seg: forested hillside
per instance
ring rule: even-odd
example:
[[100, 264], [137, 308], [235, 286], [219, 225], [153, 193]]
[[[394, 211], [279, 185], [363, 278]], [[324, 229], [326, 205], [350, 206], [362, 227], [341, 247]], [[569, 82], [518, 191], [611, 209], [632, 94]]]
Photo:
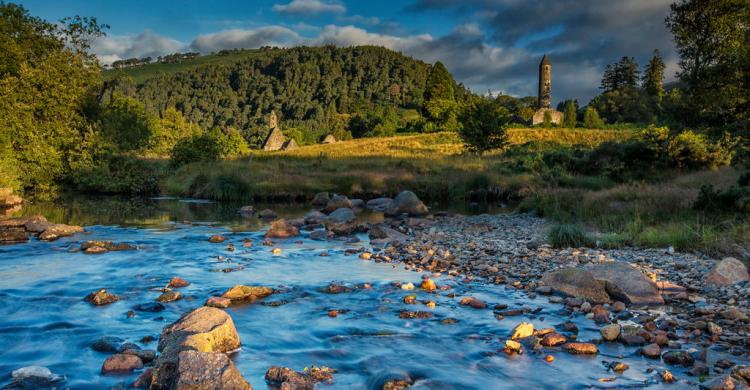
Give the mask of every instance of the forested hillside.
[[[208, 64], [193, 67], [183, 66], [183, 70], [168, 72], [158, 72], [159, 67], [170, 66], [163, 64], [152, 64], [120, 71], [108, 71], [109, 75], [122, 72], [140, 81], [135, 89], [137, 97], [150, 112], [161, 114], [172, 106], [182, 112], [186, 119], [203, 127], [236, 127], [252, 143], [257, 143], [266, 133], [265, 115], [274, 109], [280, 114], [282, 126], [286, 134], [305, 143], [316, 142], [321, 136], [331, 132], [344, 139], [352, 132], [355, 136], [384, 135], [419, 125], [424, 92], [431, 65], [381, 47], [361, 47], [341, 48], [327, 47], [300, 47], [288, 49], [269, 48], [250, 52], [245, 57], [236, 53], [225, 54], [226, 62], [201, 58]], [[461, 85], [456, 87], [456, 99], [462, 101], [467, 92]]]

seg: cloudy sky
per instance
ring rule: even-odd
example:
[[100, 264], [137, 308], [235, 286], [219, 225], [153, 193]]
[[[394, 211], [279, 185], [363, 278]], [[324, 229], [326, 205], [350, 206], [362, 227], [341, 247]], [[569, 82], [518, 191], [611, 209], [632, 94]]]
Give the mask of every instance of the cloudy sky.
[[605, 65], [616, 61], [624, 55], [634, 56], [640, 65], [644, 65], [655, 48], [660, 50], [667, 64], [667, 81], [674, 78], [677, 60], [670, 34], [663, 25], [671, 0], [411, 0], [407, 1], [277, 0], [168, 0], [93, 1], [89, 0], [19, 0], [32, 14], [52, 21], [73, 15], [96, 16], [100, 22], [111, 25], [108, 36], [95, 42], [94, 51], [105, 64], [123, 58], [153, 56], [184, 51], [210, 52], [230, 48], [254, 48], [267, 45], [282, 46], [334, 44], [341, 46], [362, 45], [381, 45], [429, 62], [442, 61], [458, 80], [479, 94], [490, 91], [522, 96], [536, 94], [538, 62], [545, 53], [551, 57], [553, 97], [556, 102], [568, 98], [575, 98], [584, 104], [597, 93], [601, 73]]

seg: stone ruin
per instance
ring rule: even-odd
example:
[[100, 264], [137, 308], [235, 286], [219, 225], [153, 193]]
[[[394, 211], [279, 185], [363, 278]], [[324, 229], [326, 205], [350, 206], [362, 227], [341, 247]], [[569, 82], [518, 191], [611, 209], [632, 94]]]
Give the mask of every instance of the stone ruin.
[[544, 123], [545, 116], [549, 114], [550, 123], [558, 125], [562, 123], [564, 116], [562, 112], [555, 110], [551, 108], [551, 65], [548, 57], [545, 54], [539, 66], [539, 75], [538, 104], [539, 108], [534, 114], [531, 120], [531, 125], [536, 125]]
[[321, 144], [332, 144], [338, 142], [338, 141], [333, 134], [328, 134], [321, 142]]
[[285, 137], [278, 124], [278, 120], [276, 114], [272, 111], [269, 117], [268, 121], [270, 129], [267, 137], [263, 145], [263, 150], [268, 151], [274, 151], [281, 150], [284, 145], [286, 141]]

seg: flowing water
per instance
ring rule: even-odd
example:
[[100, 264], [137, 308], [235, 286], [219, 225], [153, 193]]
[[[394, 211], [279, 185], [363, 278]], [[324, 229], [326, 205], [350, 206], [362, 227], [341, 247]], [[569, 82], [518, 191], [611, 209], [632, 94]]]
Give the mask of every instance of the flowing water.
[[[647, 372], [647, 367], [661, 367], [659, 363], [635, 356], [635, 348], [626, 348], [618, 343], [602, 344], [596, 357], [573, 356], [552, 348], [543, 354], [508, 355], [498, 350], [515, 325], [523, 320], [532, 322], [537, 328], [555, 327], [570, 319], [579, 326], [581, 340], [598, 338], [598, 327], [581, 316], [569, 318], [560, 305], [549, 304], [546, 298], [531, 299], [516, 290], [477, 281], [466, 283], [444, 277], [436, 278], [437, 285], [450, 285], [453, 289], [432, 294], [420, 291], [404, 291], [393, 284], [399, 282], [419, 283], [421, 274], [404, 270], [403, 265], [368, 262], [345, 254], [344, 250], [368, 245], [366, 235], [358, 236], [363, 242], [315, 241], [305, 238], [276, 241], [282, 253], [274, 256], [268, 246], [261, 245], [264, 225], [258, 221], [243, 221], [235, 215], [237, 206], [155, 199], [142, 208], [131, 209], [124, 203], [107, 204], [94, 202], [62, 206], [36, 205], [26, 212], [44, 212], [63, 222], [85, 221], [87, 233], [50, 243], [33, 240], [27, 244], [0, 247], [0, 387], [10, 381], [10, 371], [24, 366], [42, 365], [67, 378], [62, 387], [92, 389], [126, 386], [138, 375], [102, 376], [99, 368], [108, 355], [91, 350], [90, 343], [103, 336], [116, 336], [154, 350], [157, 343], [143, 344], [138, 341], [146, 335], [158, 337], [161, 329], [184, 313], [201, 305], [208, 296], [217, 295], [235, 284], [270, 286], [282, 290], [259, 303], [229, 308], [243, 345], [233, 358], [239, 370], [255, 389], [267, 388], [262, 376], [272, 364], [300, 370], [313, 365], [337, 369], [333, 385], [318, 384], [319, 389], [378, 389], [385, 380], [407, 376], [416, 380], [415, 389], [474, 389], [627, 387], [656, 386], [657, 372]], [[137, 312], [131, 319], [125, 314], [137, 304], [153, 302], [162, 287], [175, 275], [192, 282], [181, 290], [184, 299], [166, 304], [162, 312]], [[497, 320], [490, 309], [478, 310], [458, 305], [459, 298], [470, 295], [494, 304], [506, 304], [511, 308], [528, 307], [539, 311], [534, 314]], [[138, 244], [139, 250], [90, 255], [75, 251], [82, 241], [90, 238]], [[84, 295], [103, 287], [122, 297], [120, 302], [97, 308], [82, 300]], [[632, 367], [622, 375], [614, 375], [602, 363], [620, 358]], [[400, 310], [422, 310], [434, 313], [431, 319], [400, 319]], [[353, 287], [352, 293], [328, 294], [321, 290], [333, 281]], [[225, 244], [211, 244], [206, 239], [213, 234], [225, 234], [238, 250], [229, 252]], [[409, 294], [438, 303], [436, 309], [401, 302]], [[248, 249], [241, 245], [246, 237], [255, 243]], [[556, 357], [553, 363], [544, 362], [546, 353]], [[328, 317], [328, 310], [340, 310], [338, 317]], [[288, 214], [297, 215], [305, 209], [287, 209]], [[456, 318], [458, 323], [443, 324], [445, 318]], [[600, 378], [617, 378], [603, 383]], [[381, 216], [367, 215], [375, 221]]]

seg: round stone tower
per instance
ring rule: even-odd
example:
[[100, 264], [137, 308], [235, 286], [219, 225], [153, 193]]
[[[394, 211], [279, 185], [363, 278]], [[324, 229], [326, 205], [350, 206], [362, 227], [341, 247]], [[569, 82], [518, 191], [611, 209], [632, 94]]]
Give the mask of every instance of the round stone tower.
[[539, 69], [539, 80], [538, 103], [540, 109], [551, 108], [551, 67], [550, 62], [546, 54], [540, 62]]

